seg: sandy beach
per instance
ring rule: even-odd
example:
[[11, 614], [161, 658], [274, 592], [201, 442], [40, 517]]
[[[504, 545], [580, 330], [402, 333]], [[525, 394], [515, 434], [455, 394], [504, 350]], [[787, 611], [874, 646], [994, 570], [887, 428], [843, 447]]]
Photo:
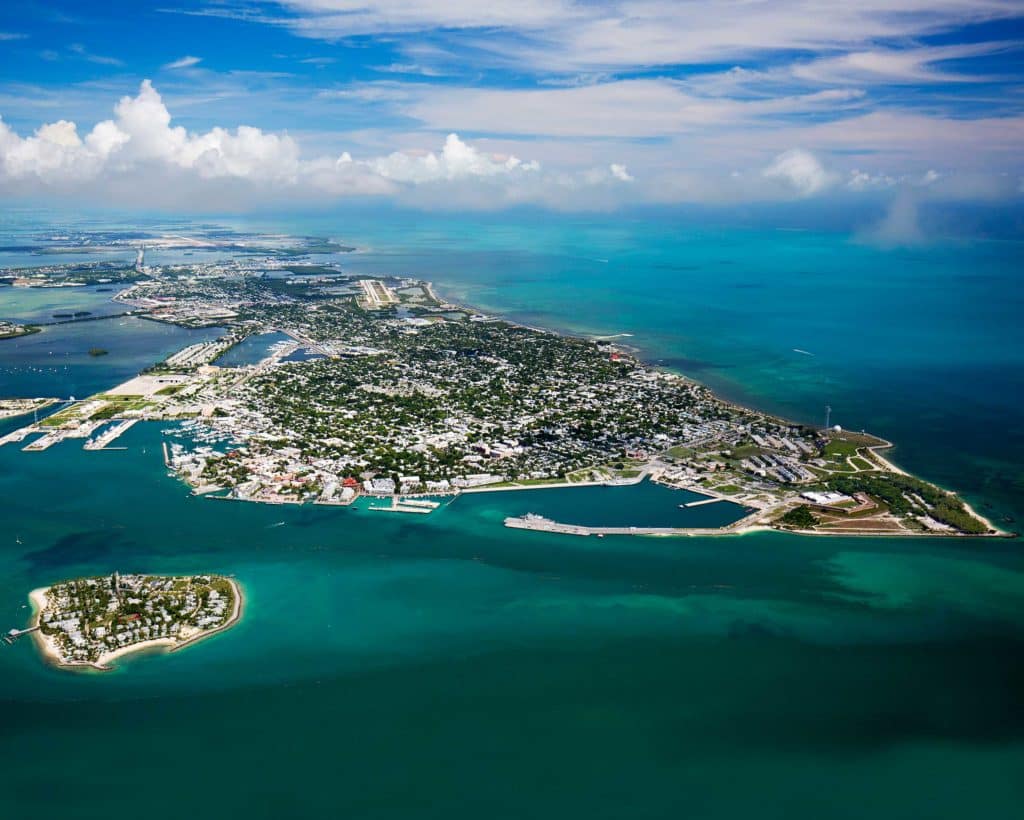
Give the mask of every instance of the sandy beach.
[[[944, 487], [939, 487], [944, 491], [956, 496], [962, 503], [965, 510], [971, 515], [980, 521], [990, 530], [1002, 537], [1013, 537], [1015, 533], [1007, 531], [993, 524], [990, 519], [980, 513], [959, 494]], [[901, 475], [911, 475], [891, 462], [880, 454], [879, 450], [888, 449], [894, 446], [890, 441], [883, 444], [868, 448], [876, 459], [888, 470]]]
[[960, 496], [956, 496], [961, 500], [966, 511], [979, 520], [987, 527], [999, 535], [1005, 537], [1014, 537], [1016, 534], [1001, 528], [992, 523], [987, 517], [981, 514], [964, 499]]
[[[118, 658], [149, 649], [166, 647], [168, 652], [176, 651], [233, 627], [240, 620], [243, 607], [243, 594], [241, 586], [234, 578], [227, 578], [234, 594], [234, 604], [231, 614], [226, 622], [216, 629], [198, 632], [184, 639], [174, 638], [156, 638], [121, 647], [102, 654], [94, 662], [72, 661], [64, 661], [51, 640], [40, 629], [32, 633], [33, 639], [47, 662], [59, 668], [76, 670], [93, 669], [100, 671], [113, 671], [110, 663]], [[31, 626], [39, 626], [42, 613], [46, 606], [49, 586], [32, 590], [29, 594], [33, 612]]]
[[225, 623], [216, 629], [202, 632], [184, 640], [176, 641], [174, 646], [168, 651], [177, 651], [187, 646], [224, 631], [235, 625], [240, 620], [243, 607], [243, 592], [240, 584], [234, 578], [227, 578], [234, 594], [234, 604], [231, 615]]

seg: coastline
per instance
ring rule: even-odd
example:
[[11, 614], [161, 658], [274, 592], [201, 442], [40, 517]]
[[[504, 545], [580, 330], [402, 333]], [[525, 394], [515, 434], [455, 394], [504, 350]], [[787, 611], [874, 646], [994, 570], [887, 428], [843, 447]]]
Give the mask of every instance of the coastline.
[[[77, 671], [94, 670], [104, 672], [114, 671], [114, 667], [109, 665], [113, 660], [145, 650], [166, 647], [168, 653], [173, 652], [229, 629], [240, 621], [243, 609], [243, 593], [241, 585], [235, 578], [225, 578], [231, 586], [234, 596], [234, 603], [231, 615], [225, 623], [213, 630], [202, 631], [183, 640], [175, 638], [159, 638], [147, 640], [107, 652], [99, 656], [96, 661], [84, 662], [66, 662], [41, 629], [37, 629], [31, 634], [45, 661], [56, 668]], [[31, 626], [38, 627], [46, 604], [46, 597], [49, 587], [43, 587], [32, 590], [29, 594], [32, 610]]]
[[[626, 350], [646, 367], [666, 373], [703, 387], [723, 406], [742, 411], [753, 412], [778, 423], [790, 425], [803, 423], [758, 408], [755, 403], [746, 404], [724, 397], [717, 388], [668, 366], [657, 364], [645, 357], [643, 350], [632, 345], [618, 344], [618, 339], [627, 336], [633, 341], [632, 334], [617, 333], [600, 335], [598, 331], [541, 327], [518, 321], [497, 308], [478, 308], [464, 298], [467, 294], [459, 294], [451, 300], [444, 294], [448, 287], [442, 282], [439, 287], [436, 282], [423, 279], [425, 293], [439, 304], [473, 313], [482, 313], [497, 321], [536, 332], [552, 335], [597, 340], [612, 344], [619, 349]], [[466, 487], [462, 492], [471, 493], [495, 492], [609, 484], [609, 482], [565, 482], [545, 484], [520, 484], [512, 482], [497, 486]], [[877, 444], [867, 445], [865, 449], [883, 469], [898, 475], [911, 475], [880, 453], [894, 448], [894, 443], [872, 434]], [[990, 532], [977, 534], [1001, 537], [1014, 537], [1014, 533], [1002, 529], [980, 514], [955, 491], [941, 488], [957, 497], [963, 504], [965, 510]], [[240, 499], [259, 503], [302, 503], [283, 499], [271, 500], [246, 498]], [[818, 532], [820, 536], [840, 533]], [[179, 647], [176, 641], [171, 644], [173, 650]], [[615, 483], [637, 483], [632, 480]], [[943, 535], [936, 532], [923, 535]], [[115, 301], [121, 292], [110, 300]], [[642, 475], [637, 481], [644, 480]]]
[[[798, 421], [780, 416], [772, 412], [725, 397], [714, 387], [690, 375], [651, 361], [645, 357], [643, 349], [634, 345], [618, 345], [611, 340], [624, 335], [633, 338], [634, 334], [601, 334], [570, 329], [550, 328], [531, 326], [518, 321], [497, 308], [487, 308], [486, 312], [493, 314], [496, 318], [511, 325], [545, 333], [610, 342], [624, 349], [648, 367], [675, 375], [709, 390], [716, 399], [728, 407], [758, 413], [775, 421], [787, 424], [805, 424]], [[997, 527], [990, 519], [980, 513], [957, 492], [924, 479], [957, 497], [962, 503], [966, 511], [986, 526], [990, 532], [977, 534], [955, 533], [961, 536], [1015, 538], [1020, 534]], [[879, 452], [895, 448], [895, 443], [871, 433], [880, 443], [866, 448], [884, 469], [899, 475], [908, 476], [913, 475]], [[459, 301], [440, 297], [435, 289], [436, 282], [427, 281], [427, 293], [438, 301], [481, 313], [485, 311]], [[554, 484], [522, 487], [471, 488], [463, 492], [480, 492], [522, 489], [541, 489], [568, 485]], [[846, 534], [813, 531], [778, 530], [782, 531], [823, 536]], [[920, 537], [949, 536], [931, 532], [907, 534]], [[759, 525], [749, 531], [777, 529], [767, 525]], [[725, 530], [722, 534], [739, 534], [748, 530]], [[874, 537], [887, 537], [891, 534], [870, 534]], [[890, 533], [898, 537], [900, 533]]]
[[225, 623], [215, 629], [201, 632], [182, 641], [175, 641], [174, 646], [168, 651], [173, 652], [227, 630], [240, 621], [243, 608], [243, 593], [241, 585], [236, 579], [228, 577], [226, 579], [231, 586], [234, 594], [234, 604], [231, 615]]
[[[438, 296], [435, 290], [436, 282], [423, 280], [427, 283], [429, 293], [439, 302], [476, 313], [490, 314], [494, 318], [510, 325], [546, 334], [597, 341], [611, 344], [636, 358], [641, 364], [652, 369], [671, 374], [691, 383], [699, 385], [710, 391], [718, 401], [729, 407], [745, 411], [758, 413], [773, 420], [787, 424], [799, 424], [817, 429], [813, 422], [803, 422], [779, 415], [775, 412], [722, 395], [720, 389], [684, 372], [655, 362], [648, 358], [643, 348], [636, 345], [616, 342], [615, 338], [627, 335], [631, 338], [636, 338], [634, 333], [625, 334], [621, 333], [609, 334], [596, 331], [583, 331], [578, 329], [529, 325], [512, 317], [498, 308], [480, 308], [468, 303]], [[878, 436], [873, 436], [886, 443], [881, 448], [896, 446]], [[887, 461], [894, 471], [902, 474], [906, 472]], [[738, 389], [743, 392], [742, 385], [737, 385]]]

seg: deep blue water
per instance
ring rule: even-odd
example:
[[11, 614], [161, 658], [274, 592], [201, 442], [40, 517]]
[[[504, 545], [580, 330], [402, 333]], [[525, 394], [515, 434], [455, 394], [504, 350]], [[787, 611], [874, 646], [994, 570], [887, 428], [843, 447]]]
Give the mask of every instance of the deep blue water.
[[[195, 498], [162, 468], [160, 425], [140, 423], [121, 439], [127, 450], [92, 454], [69, 442], [37, 455], [0, 447], [0, 629], [25, 623], [28, 590], [74, 574], [124, 571], [236, 573], [247, 593], [246, 616], [237, 628], [178, 654], [132, 658], [110, 675], [71, 675], [44, 666], [28, 641], [0, 649], [0, 817], [102, 817], [136, 804], [150, 817], [394, 817], [798, 818], [1015, 817], [1024, 796], [1024, 562], [1018, 541], [798, 537], [774, 532], [731, 538], [584, 538], [504, 529], [503, 517], [529, 511], [612, 518], [630, 504], [653, 516], [664, 509], [655, 497], [576, 489], [466, 495], [434, 515], [416, 516], [308, 506], [275, 507]], [[445, 293], [528, 321], [582, 333], [632, 333], [622, 340], [734, 397], [811, 422], [831, 403], [836, 421], [893, 438], [898, 462], [1003, 514], [1022, 515], [1021, 246], [1010, 242], [975, 242], [883, 251], [839, 235], [697, 229], [671, 220], [401, 216], [378, 222], [349, 215], [267, 224], [268, 229], [324, 234], [369, 249], [338, 260], [350, 270], [427, 275]], [[64, 395], [109, 386], [198, 335], [147, 322], [110, 320], [108, 337], [109, 358], [81, 359], [92, 338], [54, 336], [38, 348], [0, 342], [0, 391]], [[48, 352], [58, 340], [67, 357], [52, 367]]]

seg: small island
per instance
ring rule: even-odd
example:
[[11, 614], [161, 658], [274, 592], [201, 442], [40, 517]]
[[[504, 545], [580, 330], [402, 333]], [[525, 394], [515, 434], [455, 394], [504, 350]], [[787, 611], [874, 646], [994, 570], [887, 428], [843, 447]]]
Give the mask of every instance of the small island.
[[91, 668], [108, 672], [113, 659], [147, 648], [166, 647], [174, 651], [232, 626], [240, 619], [242, 604], [241, 590], [236, 580], [220, 575], [162, 576], [133, 574], [123, 575], [115, 572], [111, 575], [67, 580], [33, 591], [30, 596], [35, 612], [32, 632], [45, 656], [61, 668]]
[[103, 356], [108, 355], [109, 351], [103, 348], [97, 347], [93, 347], [88, 350], [88, 355], [92, 357], [99, 357]]
[[21, 324], [13, 322], [0, 320], [0, 339], [6, 339], [15, 338], [36, 333], [40, 331], [40, 327], [33, 325]]

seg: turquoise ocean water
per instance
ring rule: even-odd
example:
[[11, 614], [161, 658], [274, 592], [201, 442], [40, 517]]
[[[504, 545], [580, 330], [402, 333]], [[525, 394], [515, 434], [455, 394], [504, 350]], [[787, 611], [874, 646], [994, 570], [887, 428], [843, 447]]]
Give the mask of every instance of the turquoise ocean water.
[[[233, 572], [245, 587], [248, 609], [239, 627], [180, 653], [129, 659], [114, 673], [73, 675], [46, 667], [27, 640], [0, 650], [0, 817], [101, 817], [130, 805], [152, 817], [606, 817], [951, 818], [1016, 816], [1024, 791], [1024, 565], [1018, 540], [801, 538], [772, 532], [726, 539], [583, 538], [506, 530], [500, 520], [536, 506], [563, 503], [581, 523], [622, 514], [604, 490], [530, 502], [528, 493], [466, 496], [428, 517], [320, 507], [275, 507], [194, 498], [161, 467], [161, 425], [141, 423], [123, 437], [124, 451], [89, 453], [69, 442], [37, 455], [0, 447], [0, 628], [24, 624], [28, 590], [63, 577], [108, 571]], [[365, 249], [339, 258], [348, 269], [428, 276], [444, 294], [535, 324], [581, 333], [619, 334], [646, 356], [711, 384], [733, 398], [814, 423], [830, 403], [835, 421], [894, 439], [899, 464], [964, 493], [994, 518], [1024, 516], [1024, 357], [1020, 244], [992, 241], [882, 250], [838, 234], [693, 228], [668, 220], [395, 216], [389, 222], [344, 217], [250, 223], [241, 227], [324, 234]], [[0, 343], [0, 392], [65, 395], [109, 387], [175, 348], [208, 336], [139, 320], [110, 319]], [[661, 499], [643, 487], [623, 489], [640, 513], [657, 517]], [[99, 325], [109, 357], [88, 358]], [[13, 315], [11, 290], [1, 290], [0, 315]]]

